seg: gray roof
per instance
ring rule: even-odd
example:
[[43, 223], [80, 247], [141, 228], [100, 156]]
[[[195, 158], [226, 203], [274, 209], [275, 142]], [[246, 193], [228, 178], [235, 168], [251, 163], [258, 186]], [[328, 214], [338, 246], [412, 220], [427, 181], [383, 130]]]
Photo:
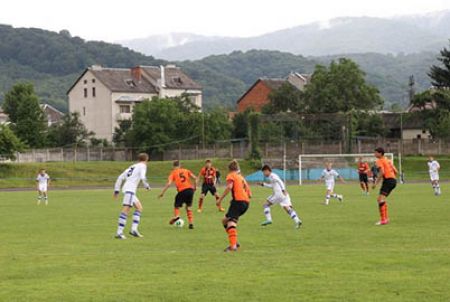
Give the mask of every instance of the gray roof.
[[95, 77], [112, 91], [115, 92], [125, 92], [148, 93], [158, 93], [157, 89], [149, 80], [142, 76], [141, 81], [133, 80], [130, 69], [103, 68], [88, 68], [93, 73]]
[[[201, 85], [200, 85], [189, 77], [189, 76], [182, 71], [180, 67], [179, 67], [169, 65], [164, 67], [165, 81], [165, 87], [175, 89], [202, 89]], [[141, 66], [144, 72], [144, 76], [146, 75], [151, 78], [150, 80], [157, 82], [161, 81], [161, 67], [153, 66]]]

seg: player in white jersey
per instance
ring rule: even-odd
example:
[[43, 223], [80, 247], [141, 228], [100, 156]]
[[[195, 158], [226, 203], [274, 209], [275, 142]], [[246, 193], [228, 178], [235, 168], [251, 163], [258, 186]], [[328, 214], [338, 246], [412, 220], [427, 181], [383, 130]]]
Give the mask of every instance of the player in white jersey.
[[300, 228], [302, 224], [301, 220], [298, 216], [292, 205], [290, 197], [287, 191], [284, 183], [281, 179], [277, 174], [273, 173], [271, 167], [265, 164], [262, 168], [262, 172], [269, 182], [263, 182], [259, 184], [265, 187], [272, 188], [273, 194], [268, 197], [266, 203], [263, 205], [265, 218], [267, 219], [260, 225], [265, 226], [272, 224], [271, 207], [276, 204], [279, 204], [293, 220], [296, 228]]
[[130, 232], [130, 235], [137, 237], [143, 237], [138, 230], [138, 226], [140, 222], [141, 215], [143, 208], [141, 203], [137, 197], [136, 194], [137, 189], [141, 181], [146, 189], [150, 191], [150, 187], [146, 179], [147, 164], [149, 159], [147, 153], [142, 153], [138, 155], [138, 163], [134, 164], [125, 170], [117, 179], [114, 190], [114, 197], [117, 198], [119, 194], [121, 187], [124, 194], [121, 212], [119, 216], [118, 227], [115, 238], [120, 239], [127, 239], [123, 233], [130, 210], [134, 207], [133, 220]]
[[439, 175], [440, 165], [438, 161], [436, 160], [431, 156], [430, 156], [427, 164], [428, 164], [429, 173], [431, 182], [434, 192], [435, 195], [437, 196], [441, 194], [441, 191], [439, 181]]
[[334, 198], [341, 202], [343, 201], [343, 195], [337, 194], [334, 192], [335, 182], [336, 178], [340, 179], [344, 184], [345, 180], [341, 177], [337, 171], [332, 168], [332, 163], [327, 163], [324, 170], [322, 172], [321, 176], [319, 180], [320, 181], [324, 180], [325, 181], [326, 191], [326, 195], [324, 205], [328, 205], [330, 200], [330, 198]]
[[38, 197], [37, 203], [39, 206], [42, 200], [46, 201], [45, 202], [45, 205], [48, 205], [48, 187], [50, 183], [50, 178], [45, 169], [41, 169], [38, 174], [36, 178]]

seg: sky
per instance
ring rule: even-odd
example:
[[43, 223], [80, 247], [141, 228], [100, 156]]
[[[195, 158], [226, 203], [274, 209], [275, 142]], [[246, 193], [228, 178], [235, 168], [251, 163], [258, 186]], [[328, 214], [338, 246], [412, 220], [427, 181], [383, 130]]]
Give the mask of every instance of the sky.
[[107, 1], [91, 0], [38, 0], [16, 0], [2, 2], [0, 10], [0, 24], [7, 24], [17, 27], [36, 27], [56, 31], [67, 29], [74, 35], [90, 40], [102, 40], [110, 42], [143, 37], [155, 34], [164, 34], [172, 32], [187, 32], [205, 35], [232, 36], [240, 37], [253, 36], [277, 30], [318, 21], [325, 21], [336, 17], [355, 16], [387, 17], [401, 15], [417, 14], [450, 9], [450, 0], [314, 0], [277, 0], [273, 1], [259, 0], [166, 0], [155, 1], [151, 0], [111, 0]]

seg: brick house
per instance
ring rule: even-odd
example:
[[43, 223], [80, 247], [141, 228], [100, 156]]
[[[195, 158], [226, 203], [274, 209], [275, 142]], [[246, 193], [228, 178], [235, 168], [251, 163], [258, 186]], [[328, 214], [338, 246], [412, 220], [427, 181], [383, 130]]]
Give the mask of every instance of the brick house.
[[262, 108], [270, 102], [270, 93], [275, 90], [280, 88], [283, 84], [288, 83], [300, 90], [303, 90], [305, 86], [310, 81], [310, 75], [308, 75], [297, 73], [291, 73], [288, 77], [284, 78], [260, 78], [238, 99], [237, 104], [237, 112], [243, 112], [248, 109], [252, 108], [255, 112], [261, 112]]

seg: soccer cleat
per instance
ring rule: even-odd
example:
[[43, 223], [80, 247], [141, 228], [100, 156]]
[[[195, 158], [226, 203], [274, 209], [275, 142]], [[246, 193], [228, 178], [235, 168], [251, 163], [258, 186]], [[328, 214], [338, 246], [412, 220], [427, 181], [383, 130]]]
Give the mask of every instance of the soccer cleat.
[[302, 225], [302, 221], [299, 221], [295, 223], [295, 227], [296, 229], [300, 229]]
[[389, 220], [382, 220], [378, 221], [375, 225], [379, 226], [383, 225], [387, 225], [389, 222]]
[[169, 222], [170, 225], [173, 225], [176, 221], [180, 219], [180, 217], [174, 217], [176, 218], [172, 218]]
[[193, 224], [189, 224], [189, 229], [194, 229], [194, 225]]
[[118, 234], [114, 237], [117, 239], [121, 240], [125, 240], [126, 238], [127, 237], [123, 234]]
[[200, 209], [197, 209], [197, 211], [198, 213], [202, 213], [202, 209], [198, 208]]
[[229, 246], [223, 251], [227, 253], [230, 252], [236, 252], [238, 251], [238, 247], [233, 248]]
[[337, 198], [339, 202], [343, 202], [343, 198], [344, 199], [343, 195], [337, 195]]
[[138, 232], [140, 231], [135, 230], [137, 231], [130, 231], [129, 234], [134, 237], [139, 238], [145, 237], [143, 235]]
[[261, 226], [265, 226], [273, 224], [272, 223], [272, 221], [268, 220], [267, 220], [263, 222], [262, 221]]
[[327, 206], [330, 204], [326, 202], [324, 202], [320, 204], [323, 204], [321, 205]]
[[225, 212], [225, 209], [222, 207], [221, 207], [217, 210], [220, 212]]

